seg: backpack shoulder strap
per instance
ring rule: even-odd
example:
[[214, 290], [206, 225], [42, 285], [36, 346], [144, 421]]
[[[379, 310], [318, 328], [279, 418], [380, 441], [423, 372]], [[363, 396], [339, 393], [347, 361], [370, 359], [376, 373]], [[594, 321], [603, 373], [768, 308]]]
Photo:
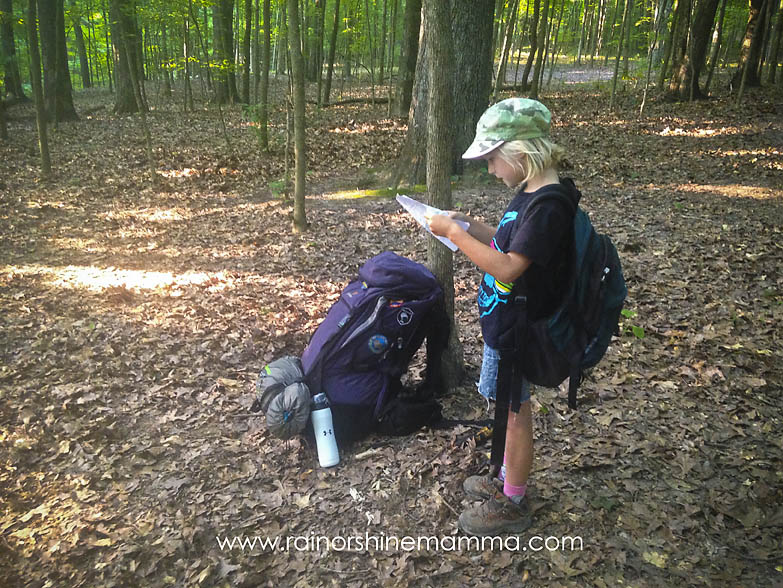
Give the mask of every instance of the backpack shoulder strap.
[[529, 216], [536, 206], [545, 201], [556, 201], [566, 206], [566, 207], [573, 216], [577, 213], [578, 205], [573, 199], [571, 190], [567, 187], [561, 184], [553, 184], [545, 187], [546, 189], [532, 200], [527, 207], [523, 216], [523, 220]]

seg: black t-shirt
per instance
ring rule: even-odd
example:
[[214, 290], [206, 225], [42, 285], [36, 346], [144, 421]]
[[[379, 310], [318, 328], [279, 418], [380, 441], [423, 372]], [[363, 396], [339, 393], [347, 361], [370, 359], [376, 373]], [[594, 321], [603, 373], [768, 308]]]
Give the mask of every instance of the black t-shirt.
[[[573, 237], [573, 212], [566, 202], [556, 199], [546, 199], [539, 202], [525, 219], [525, 213], [531, 201], [552, 188], [545, 186], [534, 192], [518, 192], [506, 209], [491, 243], [493, 248], [504, 253], [515, 252], [526, 256], [532, 263], [521, 277], [513, 284], [502, 283], [486, 272], [479, 287], [478, 300], [481, 327], [485, 343], [494, 348], [501, 348], [501, 338], [513, 325], [514, 319], [512, 302], [514, 296], [523, 295], [527, 297], [527, 309], [529, 320], [546, 316], [554, 311], [560, 302], [567, 284]], [[581, 195], [569, 178], [562, 178], [561, 185], [567, 189], [576, 205]]]

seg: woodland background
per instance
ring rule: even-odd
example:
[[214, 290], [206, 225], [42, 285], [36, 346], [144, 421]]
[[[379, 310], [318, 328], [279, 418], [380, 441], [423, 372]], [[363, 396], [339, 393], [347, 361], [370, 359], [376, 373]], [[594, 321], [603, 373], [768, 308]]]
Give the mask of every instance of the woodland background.
[[[781, 426], [783, 262], [783, 134], [780, 63], [782, 9], [778, 1], [555, 0], [439, 3], [395, 0], [160, 2], [85, 0], [2, 1], [2, 99], [0, 110], [0, 581], [8, 586], [505, 585], [559, 586], [780, 585], [783, 580], [783, 495]], [[374, 437], [342, 450], [341, 466], [324, 471], [305, 440], [279, 441], [250, 410], [256, 376], [265, 363], [284, 354], [298, 354], [362, 261], [386, 249], [438, 266], [452, 287], [463, 374], [443, 401], [446, 417], [481, 419], [490, 416], [475, 390], [482, 347], [474, 309], [478, 272], [464, 256], [444, 257], [392, 198], [399, 189], [496, 223], [510, 195], [479, 165], [462, 166], [458, 158], [486, 104], [512, 95], [537, 96], [553, 110], [553, 137], [570, 153], [568, 170], [584, 193], [583, 206], [618, 245], [630, 291], [619, 337], [583, 387], [580, 410], [570, 411], [558, 390], [537, 389], [534, 396], [537, 460], [531, 486], [535, 535], [582, 537], [584, 549], [516, 553], [423, 551], [270, 552], [253, 546], [221, 548], [216, 538], [295, 536], [457, 536], [456, 515], [468, 505], [461, 480], [486, 466], [488, 446], [475, 446], [468, 426], [395, 438]], [[420, 379], [424, 358], [420, 353], [408, 377]]]

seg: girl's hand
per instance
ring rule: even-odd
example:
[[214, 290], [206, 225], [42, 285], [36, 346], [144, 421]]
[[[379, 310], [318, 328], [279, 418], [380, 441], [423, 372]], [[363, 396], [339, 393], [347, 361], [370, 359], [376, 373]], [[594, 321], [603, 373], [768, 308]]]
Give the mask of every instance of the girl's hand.
[[434, 235], [448, 238], [449, 231], [459, 228], [452, 216], [448, 216], [441, 214], [430, 215], [427, 219], [430, 229]]

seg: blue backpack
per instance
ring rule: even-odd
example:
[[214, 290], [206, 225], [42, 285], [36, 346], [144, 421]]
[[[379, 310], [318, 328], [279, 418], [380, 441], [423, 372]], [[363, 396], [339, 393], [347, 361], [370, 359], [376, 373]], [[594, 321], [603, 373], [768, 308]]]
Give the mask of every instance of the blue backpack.
[[323, 392], [329, 397], [339, 441], [356, 439], [373, 430], [391, 434], [405, 434], [440, 416], [439, 405], [433, 400], [439, 391], [433, 387], [440, 384], [440, 352], [434, 352], [427, 362], [427, 397], [400, 406], [401, 376], [405, 373], [412, 358], [426, 338], [438, 348], [444, 349], [448, 339], [449, 323], [443, 307], [443, 292], [436, 279], [426, 267], [387, 250], [365, 262], [359, 270], [357, 279], [349, 283], [313, 335], [301, 358], [307, 384], [312, 395]]
[[570, 180], [564, 180], [563, 184], [555, 185], [534, 199], [526, 210], [526, 216], [543, 200], [556, 200], [566, 205], [574, 214], [570, 273], [566, 293], [554, 313], [540, 320], [529, 321], [525, 310], [526, 300], [524, 296], [513, 296], [513, 303], [517, 307], [513, 351], [501, 354], [498, 377], [495, 425], [493, 436], [492, 463], [497, 466], [502, 457], [505, 440], [505, 426], [509, 403], [515, 412], [519, 409], [519, 382], [522, 377], [535, 384], [547, 387], [556, 387], [569, 377], [568, 405], [573, 409], [577, 407], [576, 394], [584, 370], [593, 367], [602, 359], [618, 326], [619, 318], [627, 292], [618, 253], [609, 236], [596, 232], [588, 216], [578, 205], [578, 192]]

